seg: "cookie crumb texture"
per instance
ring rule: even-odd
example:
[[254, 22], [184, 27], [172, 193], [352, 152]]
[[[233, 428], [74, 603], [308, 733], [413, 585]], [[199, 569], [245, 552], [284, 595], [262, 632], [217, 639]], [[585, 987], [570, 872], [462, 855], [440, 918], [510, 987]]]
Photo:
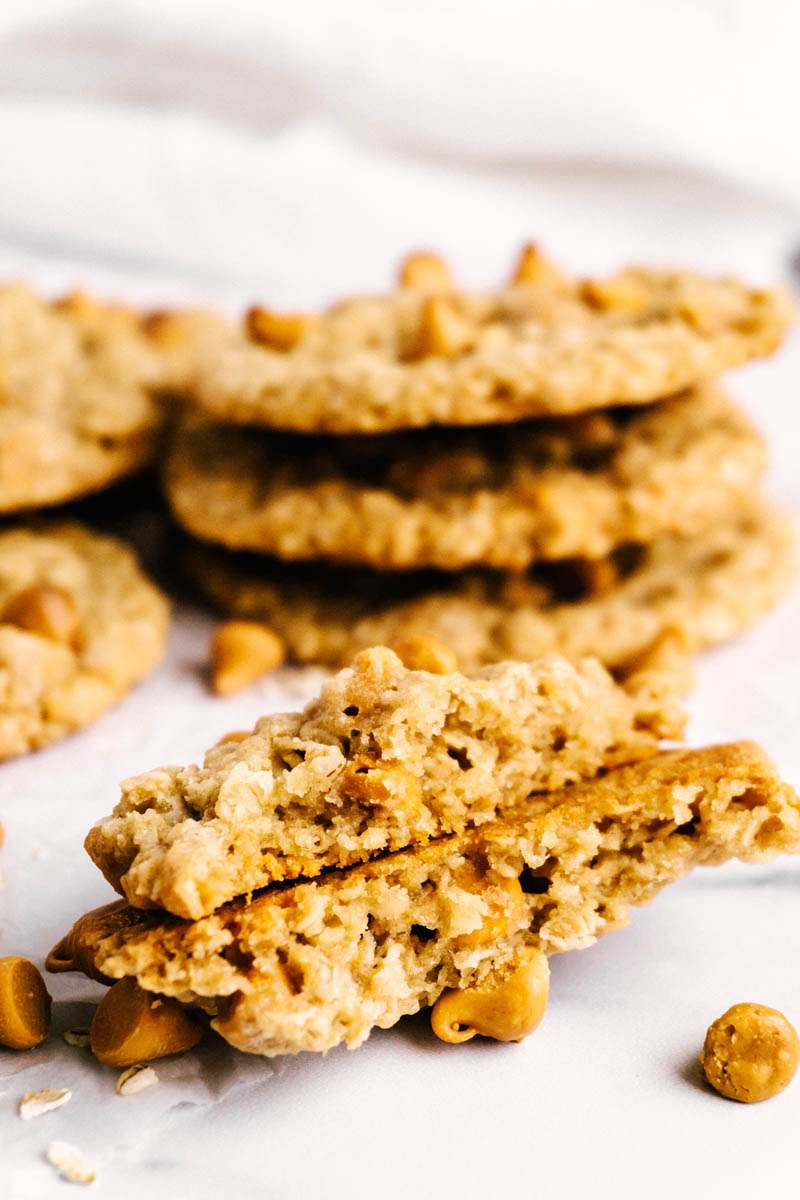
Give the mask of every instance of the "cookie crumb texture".
[[446, 989], [479, 986], [494, 972], [511, 972], [522, 946], [534, 947], [548, 955], [590, 946], [599, 936], [627, 924], [630, 906], [649, 903], [665, 884], [682, 877], [694, 866], [719, 864], [732, 857], [755, 862], [800, 849], [800, 810], [796, 793], [779, 779], [770, 760], [751, 742], [692, 751], [668, 752], [513, 807], [482, 828], [289, 887], [272, 887], [253, 900], [233, 902], [197, 922], [187, 922], [118, 905], [106, 908], [92, 944], [95, 968], [112, 977], [134, 977], [146, 989], [205, 1007], [220, 1035], [242, 1050], [268, 1055], [360, 1045], [373, 1027], [390, 1027], [402, 1016], [434, 1003]]
[[594, 658], [573, 664], [554, 654], [529, 663], [503, 663], [472, 677], [408, 670], [393, 651], [377, 646], [360, 654], [351, 666], [324, 683], [320, 696], [301, 713], [266, 716], [244, 740], [224, 741], [208, 751], [203, 767], [163, 768], [129, 779], [113, 815], [96, 826], [87, 837], [86, 848], [105, 876], [137, 906], [163, 908], [184, 917], [200, 917], [227, 900], [277, 880], [315, 876], [326, 867], [344, 866], [491, 820], [499, 804], [595, 774], [600, 768], [653, 755], [660, 737], [680, 737], [684, 716], [669, 676], [646, 670], [620, 686]]
[[[34, 750], [95, 720], [151, 670], [163, 654], [168, 626], [168, 607], [164, 598], [142, 573], [132, 552], [117, 541], [72, 523], [0, 532], [0, 760]], [[54, 606], [41, 601], [60, 599], [59, 615], [68, 600], [70, 622], [53, 620]]]
[[196, 407], [222, 421], [310, 432], [361, 433], [425, 426], [508, 422], [531, 416], [574, 413], [615, 404], [638, 404], [669, 396], [777, 348], [792, 318], [793, 307], [787, 291], [752, 289], [733, 279], [712, 279], [695, 273], [632, 269], [588, 285], [557, 272], [490, 294], [470, 294], [450, 288], [433, 299], [413, 283], [387, 295], [346, 300], [308, 324], [289, 348], [262, 343], [245, 324], [238, 344], [208, 355], [197, 371], [191, 398]]
[[741, 1003], [733, 1006], [709, 1027], [700, 1061], [710, 1084], [724, 1097], [745, 1103], [756, 1103], [773, 1097], [786, 1088], [795, 1075], [800, 1059], [800, 1040], [795, 1029], [781, 1012], [760, 1004]]

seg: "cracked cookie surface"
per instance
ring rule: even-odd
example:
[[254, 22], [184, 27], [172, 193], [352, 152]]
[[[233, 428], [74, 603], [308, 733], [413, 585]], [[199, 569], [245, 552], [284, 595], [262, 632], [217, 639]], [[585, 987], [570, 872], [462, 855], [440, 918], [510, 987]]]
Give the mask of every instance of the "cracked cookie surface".
[[94, 721], [152, 669], [164, 652], [168, 623], [167, 601], [142, 573], [132, 551], [118, 541], [73, 523], [0, 531], [0, 760], [36, 749]]

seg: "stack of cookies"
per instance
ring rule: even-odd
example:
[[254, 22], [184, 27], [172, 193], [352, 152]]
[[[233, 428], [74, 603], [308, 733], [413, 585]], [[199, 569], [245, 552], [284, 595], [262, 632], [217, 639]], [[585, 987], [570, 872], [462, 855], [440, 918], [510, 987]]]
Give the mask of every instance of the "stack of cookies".
[[528, 245], [506, 287], [492, 295], [460, 292], [442, 260], [422, 253], [405, 261], [396, 292], [345, 300], [320, 316], [282, 315], [255, 307], [240, 330], [206, 356], [187, 391], [188, 412], [165, 466], [166, 493], [178, 522], [197, 539], [188, 556], [195, 583], [225, 611], [270, 626], [293, 660], [340, 666], [363, 648], [414, 636], [435, 636], [455, 650], [462, 669], [557, 649], [572, 657], [593, 653], [615, 668], [633, 660], [670, 629], [694, 650], [744, 629], [777, 599], [792, 576], [791, 536], [783, 517], [766, 506], [757, 493], [766, 458], [761, 436], [715, 380], [722, 371], [774, 351], [791, 321], [791, 302], [781, 290], [753, 290], [734, 280], [632, 268], [607, 279], [573, 280]]

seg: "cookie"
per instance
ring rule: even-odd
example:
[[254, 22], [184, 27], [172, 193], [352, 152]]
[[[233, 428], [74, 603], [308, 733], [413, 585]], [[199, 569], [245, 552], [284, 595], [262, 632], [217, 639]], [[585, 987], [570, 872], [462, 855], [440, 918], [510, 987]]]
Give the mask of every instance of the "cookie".
[[153, 459], [163, 421], [163, 406], [156, 393], [162, 381], [162, 365], [158, 354], [140, 330], [138, 314], [120, 307], [102, 306], [78, 293], [61, 302], [45, 302], [21, 284], [0, 287], [0, 511], [7, 512], [56, 503], [93, 492], [146, 465]]
[[373, 433], [434, 424], [469, 425], [516, 421], [524, 417], [571, 414], [609, 405], [647, 403], [708, 381], [722, 371], [775, 351], [792, 319], [792, 301], [783, 289], [755, 290], [734, 279], [711, 279], [695, 273], [631, 269], [606, 279], [579, 281], [567, 278], [529, 251], [510, 285], [490, 295], [457, 291], [444, 264], [430, 256], [407, 263], [399, 289], [386, 295], [345, 300], [320, 316], [282, 315], [263, 309], [250, 310], [237, 343], [205, 357], [190, 388], [192, 405], [217, 420], [311, 433]]
[[613, 668], [638, 654], [669, 629], [679, 632], [691, 651], [723, 641], [746, 629], [784, 594], [795, 576], [794, 531], [787, 517], [771, 509], [758, 508], [726, 524], [720, 524], [692, 538], [666, 536], [650, 544], [624, 546], [607, 559], [539, 564], [526, 573], [495, 573], [472, 570], [452, 576], [434, 571], [389, 573], [313, 563], [288, 564], [252, 556], [237, 556], [195, 545], [186, 553], [186, 567], [196, 587], [222, 610], [269, 624], [284, 640], [293, 661], [343, 666], [364, 648], [415, 635], [434, 636], [453, 648], [463, 670], [508, 659], [531, 659], [553, 650], [572, 658], [593, 654]]
[[133, 976], [147, 990], [200, 1004], [214, 1015], [212, 1026], [238, 1049], [265, 1055], [327, 1050], [344, 1041], [351, 1049], [364, 1041], [374, 1027], [389, 1027], [402, 1016], [434, 1003], [446, 988], [476, 986], [511, 963], [525, 946], [550, 954], [589, 947], [599, 936], [627, 924], [631, 906], [648, 904], [663, 887], [699, 865], [715, 865], [734, 857], [753, 863], [800, 851], [800, 810], [796, 793], [779, 779], [772, 763], [756, 745], [746, 743], [667, 753], [506, 809], [499, 818], [473, 831], [290, 887], [277, 885], [249, 902], [237, 901], [194, 923], [113, 904], [82, 922], [92, 935], [72, 966], [111, 978]]
[[715, 389], [707, 388], [641, 409], [617, 408], [581, 416], [460, 430], [436, 428], [369, 438], [271, 434], [214, 425], [188, 425], [176, 438], [165, 467], [165, 490], [177, 521], [195, 536], [232, 548], [271, 553], [283, 559], [326, 559], [390, 568], [430, 566], [451, 570], [474, 564], [521, 570], [540, 558], [604, 557], [622, 542], [646, 542], [666, 533], [693, 534], [740, 509], [753, 492], [766, 463], [763, 441], [745, 416]]
[[226, 901], [277, 880], [314, 876], [330, 866], [344, 866], [488, 821], [501, 803], [596, 774], [601, 768], [654, 754], [660, 737], [679, 737], [685, 717], [667, 688], [655, 707], [650, 673], [640, 693], [635, 675], [627, 688], [618, 686], [595, 658], [572, 665], [555, 654], [531, 663], [500, 664], [473, 677], [407, 669], [393, 651], [379, 647], [362, 652], [351, 666], [330, 679], [303, 712], [264, 717], [249, 736], [220, 743], [207, 753], [203, 766], [161, 768], [127, 780], [114, 813], [91, 829], [85, 848], [104, 874], [135, 906], [163, 908], [190, 919], [205, 915]]
[[143, 575], [131, 550], [115, 540], [73, 523], [0, 531], [0, 760], [36, 749], [94, 721], [152, 669], [164, 653], [169, 613], [165, 599]]

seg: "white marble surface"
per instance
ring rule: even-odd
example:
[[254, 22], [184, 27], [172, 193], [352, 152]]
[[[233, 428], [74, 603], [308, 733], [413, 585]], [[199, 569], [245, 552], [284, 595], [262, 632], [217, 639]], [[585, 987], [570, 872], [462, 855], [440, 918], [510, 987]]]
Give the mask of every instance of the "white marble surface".
[[[179, 45], [180, 21], [203, 6], [14, 1], [2, 7], [0, 95], [0, 277], [23, 272], [49, 290], [85, 282], [108, 294], [158, 302], [201, 297], [234, 307], [256, 298], [280, 305], [310, 305], [349, 287], [383, 286], [393, 261], [414, 244], [441, 246], [472, 283], [496, 280], [522, 237], [537, 237], [581, 271], [635, 258], [742, 271], [767, 280], [785, 269], [799, 231], [796, 139], [759, 136], [797, 76], [785, 54], [735, 91], [751, 120], [742, 144], [760, 146], [754, 158], [698, 122], [689, 130], [648, 91], [641, 54], [636, 93], [607, 92], [603, 121], [586, 120], [610, 73], [597, 69], [590, 89], [558, 105], [557, 71], [536, 99], [537, 131], [547, 127], [550, 96], [573, 149], [568, 161], [526, 154], [525, 113], [513, 80], [497, 82], [490, 103], [515, 111], [513, 155], [492, 159], [486, 122], [469, 123], [481, 61], [467, 69], [432, 122], [407, 99], [415, 92], [407, 58], [373, 73], [355, 35], [315, 27], [301, 44], [296, 10], [280, 22], [280, 56], [241, 36], [243, 3], [215, 7], [216, 20]], [[159, 1086], [129, 1099], [115, 1095], [112, 1074], [55, 1037], [29, 1056], [0, 1051], [0, 1197], [45, 1200], [67, 1194], [42, 1155], [51, 1139], [72, 1141], [98, 1166], [94, 1194], [118, 1198], [382, 1197], [613, 1196], [615, 1200], [725, 1194], [727, 1200], [796, 1195], [800, 1081], [775, 1101], [748, 1108], [724, 1102], [703, 1087], [695, 1064], [707, 1023], [733, 1002], [749, 998], [779, 1007], [800, 1024], [800, 875], [796, 862], [699, 872], [635, 915], [631, 927], [585, 952], [554, 960], [550, 1008], [538, 1033], [522, 1046], [445, 1046], [433, 1040], [423, 1015], [372, 1037], [359, 1052], [267, 1062], [235, 1054], [218, 1041], [159, 1066]], [[225, 701], [210, 697], [203, 678], [210, 617], [179, 607], [166, 662], [106, 719], [47, 751], [0, 767], [0, 815], [7, 837], [0, 855], [0, 953], [24, 952], [39, 963], [77, 914], [108, 899], [108, 889], [80, 847], [89, 824], [113, 805], [121, 777], [157, 764], [194, 760], [223, 732], [312, 694], [315, 673], [287, 673]], [[692, 703], [691, 743], [754, 736], [769, 749], [790, 781], [800, 786], [800, 590], [745, 638], [702, 658]], [[730, 385], [767, 431], [773, 453], [771, 492], [800, 513], [799, 345], [797, 339], [777, 360], [738, 373]], [[707, 0], [700, 32], [744, 54], [741, 28], [755, 6]], [[56, 1031], [81, 1019], [101, 990], [78, 976], [52, 976]], [[44, 1086], [70, 1086], [74, 1099], [58, 1112], [24, 1123], [15, 1114], [20, 1094]], [[311, 90], [298, 87], [298, 63], [329, 71]], [[622, 131], [609, 113], [620, 97], [638, 120]], [[423, 67], [434, 29], [428, 39], [412, 39]], [[704, 168], [713, 141], [719, 174]], [[692, 5], [681, 4], [679, 21], [692, 23]], [[756, 6], [775, 20], [780, 4]], [[244, 42], [241, 69], [230, 57]], [[135, 25], [164, 17], [158, 30]], [[447, 44], [442, 16], [434, 35]]]

